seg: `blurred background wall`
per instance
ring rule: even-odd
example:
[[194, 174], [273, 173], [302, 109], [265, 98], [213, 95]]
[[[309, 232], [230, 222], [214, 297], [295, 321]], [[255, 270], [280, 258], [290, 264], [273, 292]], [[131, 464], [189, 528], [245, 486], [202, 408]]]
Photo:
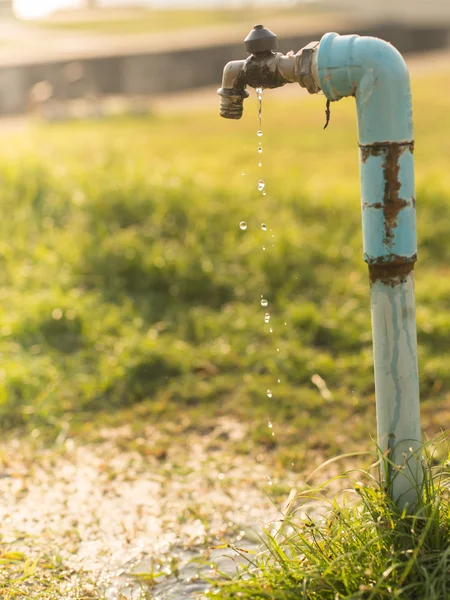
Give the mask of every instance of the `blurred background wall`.
[[228, 60], [244, 57], [242, 39], [257, 20], [262, 20], [279, 35], [281, 51], [297, 50], [313, 39], [319, 39], [325, 31], [335, 30], [341, 33], [357, 33], [381, 37], [391, 42], [403, 53], [422, 52], [446, 48], [450, 46], [450, 3], [446, 0], [395, 0], [315, 0], [311, 1], [233, 0], [16, 0], [0, 0], [0, 43], [3, 50], [0, 60], [0, 115], [22, 114], [38, 110], [48, 118], [63, 118], [71, 101], [84, 101], [81, 113], [91, 110], [94, 102], [97, 108], [105, 99], [126, 100], [145, 106], [149, 100], [159, 95], [207, 86], [219, 85], [223, 66]]

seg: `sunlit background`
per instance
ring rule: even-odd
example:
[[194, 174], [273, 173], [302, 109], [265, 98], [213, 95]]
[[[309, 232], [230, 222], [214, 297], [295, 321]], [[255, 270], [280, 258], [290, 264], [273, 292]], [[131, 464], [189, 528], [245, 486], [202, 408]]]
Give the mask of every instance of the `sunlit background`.
[[[140, 6], [158, 9], [173, 8], [181, 7], [184, 8], [215, 8], [221, 7], [232, 8], [244, 6], [255, 7], [273, 5], [273, 0], [14, 0], [14, 11], [18, 17], [28, 19], [43, 17], [57, 10], [87, 7], [94, 6], [102, 7], [113, 6]], [[295, 0], [277, 0], [276, 4], [280, 6], [286, 4], [296, 4]], [[306, 2], [314, 2], [317, 0], [306, 0]]]
[[76, 7], [79, 3], [75, 1], [71, 2], [68, 0], [42, 0], [38, 1], [28, 0], [15, 0], [14, 5], [14, 13], [20, 18], [31, 19], [45, 16], [52, 13], [56, 9]]

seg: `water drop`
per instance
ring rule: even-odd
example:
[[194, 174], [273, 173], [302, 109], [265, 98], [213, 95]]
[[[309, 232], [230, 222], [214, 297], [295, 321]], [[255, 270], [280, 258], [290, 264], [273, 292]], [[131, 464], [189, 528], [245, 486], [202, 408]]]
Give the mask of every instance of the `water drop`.
[[261, 306], [266, 307], [268, 306], [268, 300], [264, 298], [262, 298], [261, 301]]
[[256, 88], [257, 95], [258, 101], [258, 112], [259, 126], [258, 135], [260, 135], [259, 133], [260, 131], [262, 136], [262, 91], [263, 91], [261, 87], [258, 88]]
[[263, 196], [266, 196], [267, 192], [265, 191], [263, 191]]
[[271, 423], [269, 420], [268, 425], [268, 427], [271, 428], [273, 427], [272, 421]]
[[270, 319], [270, 315], [271, 314], [267, 313], [265, 315], [264, 321], [265, 319], [265, 323], [269, 323]]
[[273, 333], [273, 329], [271, 328], [269, 328], [269, 332], [272, 333]]
[[266, 248], [263, 244], [262, 249], [264, 252], [266, 249]]
[[265, 223], [261, 223], [261, 229], [264, 231], [268, 230], [267, 229], [267, 225]]
[[247, 229], [247, 225], [245, 221], [241, 221], [239, 224], [239, 226], [241, 230], [245, 230]]
[[245, 172], [242, 172], [242, 176], [245, 176]]
[[260, 145], [258, 148], [258, 153], [260, 153], [260, 155], [263, 151], [263, 149]]
[[280, 383], [281, 381], [281, 379], [277, 379], [277, 382]]
[[263, 133], [261, 129], [260, 128], [257, 132], [257, 136], [260, 137], [264, 134]]
[[262, 162], [260, 162], [262, 161], [258, 162], [258, 166], [261, 167], [262, 167]]
[[267, 393], [266, 391], [268, 398], [272, 398], [272, 394], [273, 395], [271, 390], [269, 389], [267, 389]]
[[263, 191], [265, 186], [265, 184], [264, 180], [260, 179], [258, 182], [258, 189], [259, 191]]

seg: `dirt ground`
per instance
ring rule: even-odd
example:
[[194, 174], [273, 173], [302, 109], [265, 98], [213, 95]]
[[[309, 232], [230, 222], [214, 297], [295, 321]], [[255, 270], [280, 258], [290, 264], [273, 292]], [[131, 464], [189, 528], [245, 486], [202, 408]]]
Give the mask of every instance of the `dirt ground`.
[[[33, 557], [37, 555], [56, 556], [75, 573], [88, 572], [96, 588], [106, 590], [108, 599], [120, 598], [119, 591], [128, 581], [126, 577], [132, 570], [152, 572], [151, 563], [158, 564], [157, 569], [164, 568], [165, 561], [178, 560], [198, 590], [196, 568], [189, 565], [190, 557], [208, 559], [208, 548], [221, 543], [224, 537], [241, 546], [258, 544], [262, 525], [273, 527], [279, 516], [270, 496], [272, 488], [279, 483], [272, 461], [264, 452], [255, 457], [235, 454], [234, 445], [248, 435], [245, 426], [223, 418], [209, 433], [192, 432], [183, 437], [185, 443], [172, 445], [158, 456], [151, 449], [161, 432], [149, 427], [142, 438], [135, 439], [129, 427], [99, 431], [100, 443], [79, 445], [71, 439], [62, 439], [55, 449], [38, 451], [24, 440], [14, 440], [0, 448], [0, 528], [2, 544], [10, 552], [20, 552]], [[165, 582], [171, 598], [179, 598], [190, 590], [183, 574], [183, 581]], [[294, 476], [282, 483], [294, 489]], [[178, 592], [171, 595], [173, 586]]]

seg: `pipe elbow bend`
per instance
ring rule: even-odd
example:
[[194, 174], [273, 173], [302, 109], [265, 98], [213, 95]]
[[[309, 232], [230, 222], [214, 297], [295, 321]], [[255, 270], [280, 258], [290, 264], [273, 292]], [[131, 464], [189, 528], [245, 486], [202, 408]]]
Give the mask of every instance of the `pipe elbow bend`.
[[353, 35], [340, 36], [335, 33], [326, 33], [321, 40], [318, 53], [318, 74], [320, 87], [329, 100], [334, 101], [346, 96], [356, 96], [360, 142], [364, 144], [387, 140], [400, 141], [412, 140], [412, 108], [409, 75], [405, 61], [396, 48], [387, 42], [378, 38]]

